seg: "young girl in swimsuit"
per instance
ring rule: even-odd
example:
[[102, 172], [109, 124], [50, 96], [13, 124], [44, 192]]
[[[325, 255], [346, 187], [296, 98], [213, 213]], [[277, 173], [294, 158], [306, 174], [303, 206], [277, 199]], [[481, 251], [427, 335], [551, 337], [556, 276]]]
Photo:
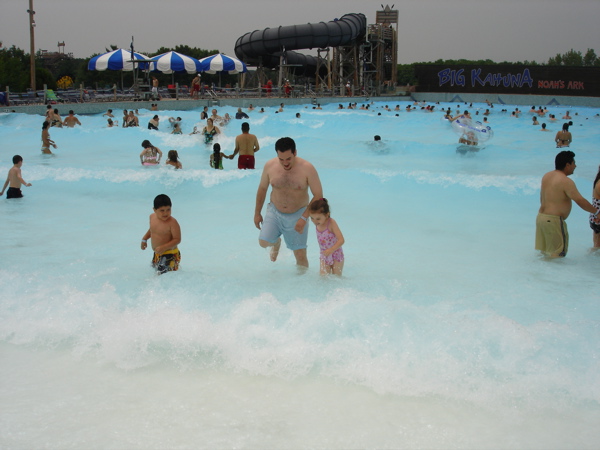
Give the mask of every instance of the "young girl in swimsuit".
[[311, 202], [309, 209], [311, 220], [316, 226], [317, 239], [320, 247], [320, 275], [333, 274], [341, 276], [344, 264], [344, 256], [342, 248], [341, 248], [345, 241], [341, 231], [335, 220], [330, 217], [330, 211], [327, 199], [323, 198]]
[[223, 159], [227, 157], [226, 155], [221, 152], [221, 148], [220, 144], [216, 143], [213, 146], [213, 152], [210, 157], [210, 167], [214, 169], [221, 170], [223, 170]]
[[155, 165], [159, 164], [162, 156], [162, 153], [160, 149], [152, 145], [149, 140], [145, 140], [142, 142], [142, 146], [144, 149], [140, 154], [140, 158], [142, 165]]
[[178, 152], [175, 150], [169, 150], [167, 159], [166, 164], [169, 165], [174, 166], [176, 170], [177, 169], [182, 169], [182, 164], [178, 159]]
[[[589, 218], [590, 226], [593, 231], [593, 244], [596, 249], [600, 248], [600, 224], [596, 222], [596, 217], [591, 213]], [[593, 185], [592, 205], [600, 210], [600, 166], [599, 170], [595, 178]]]

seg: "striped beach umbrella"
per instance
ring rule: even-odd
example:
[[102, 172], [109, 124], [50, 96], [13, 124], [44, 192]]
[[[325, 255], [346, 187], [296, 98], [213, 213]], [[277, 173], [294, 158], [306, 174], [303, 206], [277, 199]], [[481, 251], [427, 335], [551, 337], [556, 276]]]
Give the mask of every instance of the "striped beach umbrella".
[[201, 68], [201, 72], [206, 72], [211, 74], [223, 72], [234, 73], [242, 73], [247, 72], [246, 65], [241, 61], [235, 58], [220, 53], [215, 55], [209, 56], [200, 60]]
[[[148, 63], [143, 62], [137, 63], [132, 62], [132, 54], [130, 50], [118, 49], [107, 53], [93, 57], [88, 63], [88, 70], [99, 70], [97, 71], [111, 70], [132, 71], [135, 69], [140, 69], [144, 70], [148, 68]], [[135, 52], [133, 52], [133, 60], [148, 60], [149, 58], [145, 55]]]
[[151, 63], [151, 70], [158, 71], [167, 74], [177, 72], [186, 72], [191, 74], [199, 72], [201, 67], [200, 61], [195, 58], [172, 51], [170, 51], [163, 54], [152, 57], [153, 63]]

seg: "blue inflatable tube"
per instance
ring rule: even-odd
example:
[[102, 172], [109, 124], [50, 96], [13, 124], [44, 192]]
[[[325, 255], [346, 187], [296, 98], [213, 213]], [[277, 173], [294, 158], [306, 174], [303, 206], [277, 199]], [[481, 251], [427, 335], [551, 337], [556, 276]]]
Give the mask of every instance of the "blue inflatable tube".
[[237, 39], [235, 46], [235, 55], [249, 65], [258, 65], [262, 63], [263, 67], [274, 68], [279, 67], [280, 57], [285, 49], [288, 64], [301, 66], [290, 68], [295, 74], [300, 75], [314, 76], [317, 65], [317, 57], [301, 54], [292, 50], [333, 47], [347, 45], [364, 38], [366, 31], [366, 17], [362, 14], [345, 14], [339, 19], [328, 22], [322, 22], [314, 24], [309, 23], [303, 25], [283, 26], [250, 32]]

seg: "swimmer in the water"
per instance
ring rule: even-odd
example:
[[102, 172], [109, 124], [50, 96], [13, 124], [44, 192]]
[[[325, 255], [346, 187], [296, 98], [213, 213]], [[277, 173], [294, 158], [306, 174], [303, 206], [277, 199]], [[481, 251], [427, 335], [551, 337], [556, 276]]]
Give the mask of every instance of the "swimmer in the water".
[[557, 148], [569, 147], [572, 140], [572, 134], [568, 131], [569, 127], [569, 123], [564, 123], [562, 129], [563, 130], [558, 131], [555, 137], [555, 141], [557, 145]]
[[41, 151], [45, 154], [52, 154], [51, 149], [50, 151], [50, 146], [57, 148], [57, 146], [54, 141], [50, 139], [50, 135], [48, 129], [51, 124], [47, 121], [43, 121], [41, 140], [42, 138], [42, 146]]
[[152, 145], [149, 140], [144, 140], [141, 145], [144, 149], [140, 154], [140, 160], [142, 165], [155, 165], [159, 164], [162, 156], [162, 153], [160, 149]]

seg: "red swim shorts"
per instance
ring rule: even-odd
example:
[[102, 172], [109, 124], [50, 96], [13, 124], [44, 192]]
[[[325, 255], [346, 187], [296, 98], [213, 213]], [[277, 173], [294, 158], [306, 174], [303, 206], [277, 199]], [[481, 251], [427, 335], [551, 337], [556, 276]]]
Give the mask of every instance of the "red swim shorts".
[[240, 155], [238, 159], [238, 169], [255, 169], [255, 157], [250, 155]]

